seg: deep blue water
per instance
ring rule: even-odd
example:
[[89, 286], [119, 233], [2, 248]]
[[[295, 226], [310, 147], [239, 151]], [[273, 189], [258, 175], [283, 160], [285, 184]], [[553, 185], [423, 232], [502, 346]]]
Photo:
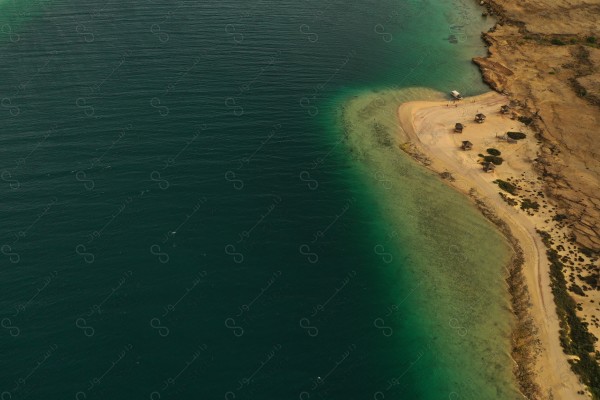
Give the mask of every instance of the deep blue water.
[[[0, 211], [0, 316], [0, 389], [3, 399], [64, 399], [370, 399], [387, 399], [448, 398], [453, 383], [448, 376], [409, 368], [417, 350], [428, 346], [437, 334], [395, 321], [391, 336], [373, 321], [405, 295], [406, 285], [393, 279], [406, 264], [401, 243], [393, 243], [399, 256], [390, 264], [373, 251], [374, 243], [392, 242], [398, 227], [385, 219], [346, 151], [338, 127], [333, 123], [338, 98], [365, 88], [420, 85], [444, 90], [459, 85], [475, 92], [483, 89], [467, 57], [446, 39], [452, 3], [395, 0], [371, 1], [185, 1], [79, 2], [64, 0], [1, 4]], [[432, 378], [444, 389], [433, 396], [427, 388]], [[400, 377], [392, 391], [385, 390], [393, 377]]]

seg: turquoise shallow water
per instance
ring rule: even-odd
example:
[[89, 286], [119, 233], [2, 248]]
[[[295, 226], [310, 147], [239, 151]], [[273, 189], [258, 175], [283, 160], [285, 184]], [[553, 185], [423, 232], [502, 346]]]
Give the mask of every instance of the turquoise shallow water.
[[[431, 264], [422, 241], [405, 238], [428, 236], [408, 222], [420, 216], [390, 204], [391, 196], [374, 188], [367, 167], [358, 162], [340, 128], [338, 114], [345, 100], [367, 89], [417, 85], [475, 93], [485, 90], [468, 58], [476, 50], [471, 34], [480, 30], [476, 9], [457, 3], [386, 0], [382, 2], [194, 1], [79, 2], [59, 1], [3, 2], [0, 7], [1, 101], [0, 213], [1, 368], [0, 385], [2, 400], [31, 398], [61, 399], [200, 398], [251, 399], [461, 399], [497, 384], [438, 355], [451, 345], [450, 357], [471, 345], [434, 317], [441, 304], [415, 283], [423, 266]], [[506, 314], [493, 351], [506, 354]], [[487, 355], [465, 351], [463, 362], [479, 364]], [[502, 286], [500, 266], [488, 279]], [[508, 382], [494, 396], [508, 399]], [[502, 245], [492, 246], [502, 259]], [[410, 195], [409, 185], [397, 190]], [[457, 197], [452, 203], [467, 208]]]

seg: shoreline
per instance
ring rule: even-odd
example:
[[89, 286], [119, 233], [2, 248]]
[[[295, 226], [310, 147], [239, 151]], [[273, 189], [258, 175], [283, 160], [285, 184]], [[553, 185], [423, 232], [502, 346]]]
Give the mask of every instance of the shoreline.
[[[487, 47], [487, 56], [472, 58], [472, 62], [479, 67], [483, 82], [497, 92], [506, 95], [517, 113], [528, 119], [539, 143], [539, 150], [532, 164], [538, 175], [543, 193], [553, 200], [559, 211], [554, 217], [560, 221], [560, 232], [542, 229], [536, 231], [545, 246], [554, 301], [560, 321], [559, 339], [564, 352], [570, 358], [571, 368], [587, 387], [593, 399], [600, 399], [600, 266], [600, 197], [597, 189], [600, 185], [599, 143], [596, 138], [600, 121], [600, 46], [597, 19], [600, 8], [582, 0], [525, 0], [518, 4], [502, 0], [482, 0], [479, 5], [497, 20], [494, 26], [481, 35]], [[572, 250], [565, 252], [564, 238]]]
[[[440, 92], [428, 88], [412, 87], [406, 89], [374, 90], [362, 93], [345, 102], [339, 113], [351, 157], [359, 163], [366, 179], [374, 186], [373, 191], [383, 212], [406, 233], [400, 240], [401, 247], [411, 248], [414, 252], [405, 272], [408, 282], [421, 282], [420, 313], [432, 314], [427, 320], [428, 331], [437, 336], [439, 357], [428, 367], [444, 374], [443, 386], [427, 388], [425, 398], [441, 398], [450, 391], [466, 398], [512, 399], [523, 398], [513, 370], [515, 364], [511, 354], [511, 337], [514, 326], [510, 293], [507, 289], [506, 270], [513, 252], [507, 240], [490, 221], [483, 217], [472, 201], [440, 180], [438, 175], [424, 168], [398, 149], [397, 136], [399, 132], [397, 112], [399, 104], [419, 99], [440, 100]], [[392, 244], [388, 243], [384, 248], [394, 254]], [[423, 157], [422, 163], [430, 162]]]
[[[457, 102], [458, 107], [450, 107], [447, 101], [414, 101], [401, 104], [397, 111], [400, 126], [410, 141], [405, 143], [400, 143], [400, 147], [419, 162], [440, 175], [447, 184], [470, 198], [484, 216], [494, 224], [508, 240], [514, 250], [506, 280], [511, 295], [512, 309], [517, 324], [512, 335], [512, 357], [516, 364], [514, 371], [522, 392], [529, 398], [541, 398], [568, 399], [580, 397], [577, 393], [585, 389], [572, 371], [559, 341], [559, 321], [556, 315], [553, 294], [550, 286], [549, 265], [546, 255], [546, 247], [537, 233], [538, 229], [550, 231], [553, 227], [530, 211], [517, 210], [497, 194], [502, 191], [492, 181], [499, 176], [524, 176], [535, 181], [538, 177], [531, 164], [531, 160], [536, 154], [538, 145], [533, 144], [533, 133], [520, 124], [499, 113], [500, 106], [509, 102], [506, 98], [493, 91]], [[483, 173], [474, 154], [485, 153], [485, 146], [502, 148], [503, 153], [508, 150], [509, 159], [490, 174]], [[504, 132], [514, 130], [527, 131], [529, 138], [518, 144], [497, 143], [494, 136], [502, 127]], [[482, 124], [467, 122], [464, 134], [451, 133], [455, 122], [471, 121], [476, 112], [482, 112], [490, 117]], [[459, 139], [473, 140], [474, 150], [462, 151], [459, 147]], [[518, 186], [528, 187], [520, 192], [536, 189], [535, 184], [529, 185], [519, 181]], [[522, 273], [525, 285], [520, 284]], [[550, 204], [544, 198], [545, 208]], [[509, 146], [518, 146], [518, 150]]]

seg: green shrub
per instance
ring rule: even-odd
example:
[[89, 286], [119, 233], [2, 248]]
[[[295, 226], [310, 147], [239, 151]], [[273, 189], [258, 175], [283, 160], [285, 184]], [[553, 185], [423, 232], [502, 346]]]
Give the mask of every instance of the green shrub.
[[517, 188], [514, 184], [499, 179], [495, 181], [501, 189], [513, 195], [515, 195], [517, 190]]
[[596, 38], [593, 36], [589, 36], [591, 37], [587, 37], [586, 40], [587, 43], [594, 44], [596, 43]]
[[488, 154], [495, 156], [498, 156], [502, 153], [498, 150], [493, 148], [489, 148], [486, 150]]
[[533, 122], [533, 119], [525, 116], [520, 116], [519, 115], [518, 120], [528, 126], [529, 125]]
[[553, 217], [553, 220], [559, 222], [568, 218], [569, 217], [565, 214], [558, 214]]
[[581, 287], [579, 285], [575, 284], [571, 284], [571, 285], [569, 288], [569, 290], [578, 295], [585, 297], [585, 293]]
[[583, 276], [582, 275], [581, 280], [589, 285], [593, 288], [597, 288], [597, 286], [599, 282], [598, 280], [599, 278], [598, 274], [591, 274], [593, 275]]
[[547, 249], [547, 255], [550, 262], [550, 273], [552, 292], [554, 296], [557, 314], [560, 320], [560, 341], [565, 353], [578, 356], [570, 362], [572, 370], [577, 373], [590, 390], [594, 399], [600, 399], [600, 366], [596, 360], [591, 355], [594, 351], [594, 343], [597, 339], [587, 330], [587, 325], [580, 320], [576, 313], [576, 303], [567, 291], [566, 281], [562, 270], [564, 266], [560, 260], [560, 257], [556, 251], [552, 249]]
[[496, 165], [501, 165], [503, 162], [503, 158], [498, 156], [484, 156], [484, 160], [487, 162], [491, 162]]
[[555, 45], [565, 45], [566, 43], [561, 40], [557, 38], [553, 38], [551, 41], [552, 44]]
[[521, 132], [507, 132], [508, 137], [512, 139], [518, 140], [526, 138], [526, 134]]
[[536, 202], [529, 199], [524, 199], [523, 201], [522, 199], [521, 208], [523, 210], [532, 209], [536, 211], [539, 209], [539, 203]]

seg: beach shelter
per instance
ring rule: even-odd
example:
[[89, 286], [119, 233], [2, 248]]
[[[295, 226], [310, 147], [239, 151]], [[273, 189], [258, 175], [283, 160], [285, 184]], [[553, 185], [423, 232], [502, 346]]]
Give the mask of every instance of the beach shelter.
[[491, 162], [484, 162], [483, 165], [483, 171], [487, 173], [492, 172], [494, 172], [495, 168], [495, 165]]

